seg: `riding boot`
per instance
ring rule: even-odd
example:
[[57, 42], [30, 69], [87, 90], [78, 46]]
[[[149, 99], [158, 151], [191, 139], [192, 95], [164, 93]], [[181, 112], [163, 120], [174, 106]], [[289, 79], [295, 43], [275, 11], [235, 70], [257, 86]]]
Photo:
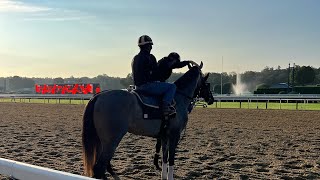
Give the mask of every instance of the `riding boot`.
[[176, 109], [174, 107], [167, 103], [162, 103], [162, 108], [163, 114], [165, 119], [174, 118], [176, 114]]

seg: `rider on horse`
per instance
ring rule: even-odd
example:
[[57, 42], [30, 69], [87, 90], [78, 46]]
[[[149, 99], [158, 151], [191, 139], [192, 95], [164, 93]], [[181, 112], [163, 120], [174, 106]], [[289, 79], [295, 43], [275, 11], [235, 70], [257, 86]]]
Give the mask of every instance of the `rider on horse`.
[[[176, 113], [175, 108], [171, 106], [172, 101], [173, 101], [176, 90], [175, 84], [171, 83], [164, 82], [168, 77], [163, 77], [162, 71], [168, 67], [172, 68], [173, 66], [171, 65], [176, 65], [180, 59], [172, 61], [177, 54], [170, 56], [170, 61], [167, 60], [162, 63], [159, 60], [159, 67], [157, 61], [155, 57], [151, 52], [153, 43], [152, 39], [148, 35], [144, 35], [139, 38], [138, 43], [139, 48], [140, 46], [140, 51], [133, 59], [132, 64], [132, 71], [134, 83], [138, 90], [145, 92], [148, 94], [159, 96], [162, 96], [162, 101], [161, 106], [165, 117]], [[171, 73], [168, 75], [170, 76], [172, 72], [171, 68]]]
[[173, 52], [168, 55], [168, 56], [163, 58], [158, 61], [158, 71], [160, 72], [159, 75], [159, 79], [161, 82], [165, 82], [171, 75], [172, 74], [172, 70], [175, 69], [182, 68], [186, 66], [190, 63], [192, 62], [188, 61], [180, 61], [180, 56], [178, 53], [174, 52]]

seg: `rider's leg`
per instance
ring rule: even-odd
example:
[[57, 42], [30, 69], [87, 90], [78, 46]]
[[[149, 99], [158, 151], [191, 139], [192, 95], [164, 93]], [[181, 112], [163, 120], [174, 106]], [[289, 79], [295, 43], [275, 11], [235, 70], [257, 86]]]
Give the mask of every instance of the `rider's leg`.
[[167, 83], [168, 88], [163, 97], [162, 106], [163, 111], [164, 115], [165, 116], [172, 115], [170, 114], [175, 114], [176, 112], [174, 107], [171, 107], [171, 104], [174, 98], [175, 92], [176, 92], [176, 88], [175, 84], [173, 84]]
[[162, 85], [167, 86], [166, 90], [163, 96], [163, 102], [164, 102], [170, 105], [172, 102], [174, 98], [176, 90], [176, 85], [171, 83], [166, 83]]
[[159, 96], [163, 96], [162, 104], [161, 105], [164, 112], [164, 115], [174, 114], [175, 113], [175, 109], [170, 107], [170, 105], [172, 102], [173, 101], [176, 90], [176, 88], [175, 84], [163, 82], [151, 82], [140, 86], [137, 88], [139, 89], [150, 94]]

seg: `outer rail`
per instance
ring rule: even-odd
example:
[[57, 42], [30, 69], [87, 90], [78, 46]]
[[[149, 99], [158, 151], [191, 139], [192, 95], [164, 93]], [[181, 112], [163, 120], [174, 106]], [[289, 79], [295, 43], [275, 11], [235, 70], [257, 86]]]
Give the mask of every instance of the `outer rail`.
[[0, 158], [0, 174], [9, 176], [14, 179], [29, 180], [93, 180], [93, 178], [86, 177], [65, 172], [55, 170], [38, 166], [28, 164], [15, 161], [6, 159]]

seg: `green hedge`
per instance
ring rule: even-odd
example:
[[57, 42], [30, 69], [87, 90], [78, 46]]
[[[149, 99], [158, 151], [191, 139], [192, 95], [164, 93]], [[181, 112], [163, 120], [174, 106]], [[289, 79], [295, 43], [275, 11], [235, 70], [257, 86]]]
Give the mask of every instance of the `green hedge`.
[[258, 90], [254, 91], [254, 94], [279, 94], [281, 92], [287, 92], [287, 88], [264, 88], [262, 89], [256, 89]]
[[301, 94], [320, 94], [320, 87], [318, 86], [296, 86], [295, 88], [294, 86], [294, 91]]
[[[293, 88], [293, 92], [296, 94], [320, 94], [320, 86], [297, 86]], [[287, 92], [287, 88], [265, 88], [261, 89], [257, 89], [255, 92], [254, 90], [254, 94], [282, 94]]]

